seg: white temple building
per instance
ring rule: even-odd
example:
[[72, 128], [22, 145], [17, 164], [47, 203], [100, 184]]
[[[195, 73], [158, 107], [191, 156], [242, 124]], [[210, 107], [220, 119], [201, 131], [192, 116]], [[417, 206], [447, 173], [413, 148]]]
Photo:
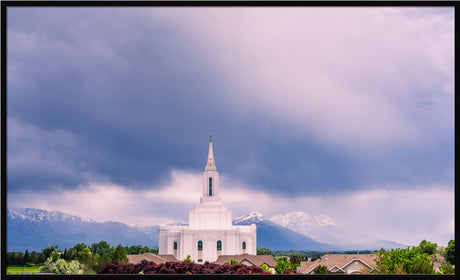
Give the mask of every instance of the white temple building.
[[170, 254], [175, 256], [179, 260], [184, 260], [189, 254], [196, 263], [212, 262], [216, 261], [219, 255], [232, 255], [247, 254], [256, 255], [257, 250], [256, 235], [256, 225], [252, 224], [249, 226], [236, 226], [232, 225], [232, 213], [222, 203], [219, 194], [219, 180], [213, 154], [212, 139], [212, 134], [210, 134], [208, 157], [205, 169], [203, 173], [203, 193], [199, 204], [195, 205], [194, 209], [189, 212], [189, 221], [188, 225], [182, 226], [166, 226], [164, 225], [159, 227], [159, 255], [165, 255]]

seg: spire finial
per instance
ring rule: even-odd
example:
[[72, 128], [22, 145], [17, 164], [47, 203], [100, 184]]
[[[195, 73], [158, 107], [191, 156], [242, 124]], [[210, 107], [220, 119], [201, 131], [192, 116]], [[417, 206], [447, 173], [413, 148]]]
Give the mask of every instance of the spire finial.
[[212, 142], [212, 130], [210, 130], [210, 138], [209, 142]]

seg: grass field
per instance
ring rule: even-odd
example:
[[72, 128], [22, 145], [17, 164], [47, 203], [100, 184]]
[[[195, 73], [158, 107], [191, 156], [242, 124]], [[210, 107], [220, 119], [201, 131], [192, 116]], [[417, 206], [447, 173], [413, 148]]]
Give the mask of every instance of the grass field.
[[35, 267], [19, 266], [8, 266], [7, 269], [7, 274], [15, 274], [30, 273], [32, 274], [40, 272], [39, 269], [39, 267]]

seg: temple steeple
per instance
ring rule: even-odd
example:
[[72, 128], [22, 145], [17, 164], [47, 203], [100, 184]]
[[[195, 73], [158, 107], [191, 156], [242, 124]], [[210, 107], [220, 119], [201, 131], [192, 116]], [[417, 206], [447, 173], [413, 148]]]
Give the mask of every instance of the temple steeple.
[[205, 169], [205, 171], [216, 171], [216, 168], [214, 159], [213, 155], [212, 140], [212, 132], [210, 132], [209, 144], [208, 155], [207, 163]]
[[[172, 255], [179, 260], [186, 258], [188, 256], [197, 263], [201, 264], [216, 261], [220, 256], [245, 254], [256, 255], [257, 251], [257, 228], [255, 224], [247, 225], [232, 225], [232, 212], [225, 207], [219, 195], [219, 175], [216, 169], [213, 153], [212, 138], [211, 132], [209, 138], [209, 148], [207, 157], [205, 170], [203, 172], [203, 191], [199, 204], [195, 204], [193, 210], [189, 211], [188, 220], [188, 225], [184, 225], [180, 226], [176, 225], [171, 226], [159, 225], [158, 246], [160, 254]], [[204, 160], [204, 139], [203, 137], [202, 155]]]
[[215, 203], [220, 203], [220, 199], [218, 195], [218, 172], [215, 163], [213, 154], [212, 137], [212, 132], [210, 132], [209, 139], [209, 144], [207, 162], [203, 174], [203, 195], [201, 199], [201, 203], [206, 203], [210, 202]]

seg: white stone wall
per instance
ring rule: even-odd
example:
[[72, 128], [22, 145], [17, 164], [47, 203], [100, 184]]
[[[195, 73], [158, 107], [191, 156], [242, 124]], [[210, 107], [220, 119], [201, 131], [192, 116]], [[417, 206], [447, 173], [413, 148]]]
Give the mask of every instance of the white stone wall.
[[[233, 228], [228, 230], [221, 230], [217, 229], [211, 230], [193, 230], [186, 227], [160, 227], [159, 246], [159, 254], [175, 254], [177, 260], [184, 260], [189, 254], [196, 263], [200, 257], [204, 262], [208, 261], [212, 262], [217, 260], [219, 252], [217, 250], [217, 241], [222, 241], [222, 249], [219, 254], [226, 255], [243, 254], [242, 243], [244, 240], [246, 243], [246, 253], [256, 255], [256, 229], [254, 224], [250, 226], [233, 226]], [[202, 257], [199, 256], [198, 245], [200, 239], [203, 243]], [[178, 248], [176, 252], [174, 250], [174, 242], [178, 242]]]
[[232, 223], [232, 218], [231, 211], [227, 210], [222, 204], [213, 205], [215, 204], [200, 204], [195, 206], [195, 209], [189, 212], [189, 225], [191, 229], [231, 229]]

